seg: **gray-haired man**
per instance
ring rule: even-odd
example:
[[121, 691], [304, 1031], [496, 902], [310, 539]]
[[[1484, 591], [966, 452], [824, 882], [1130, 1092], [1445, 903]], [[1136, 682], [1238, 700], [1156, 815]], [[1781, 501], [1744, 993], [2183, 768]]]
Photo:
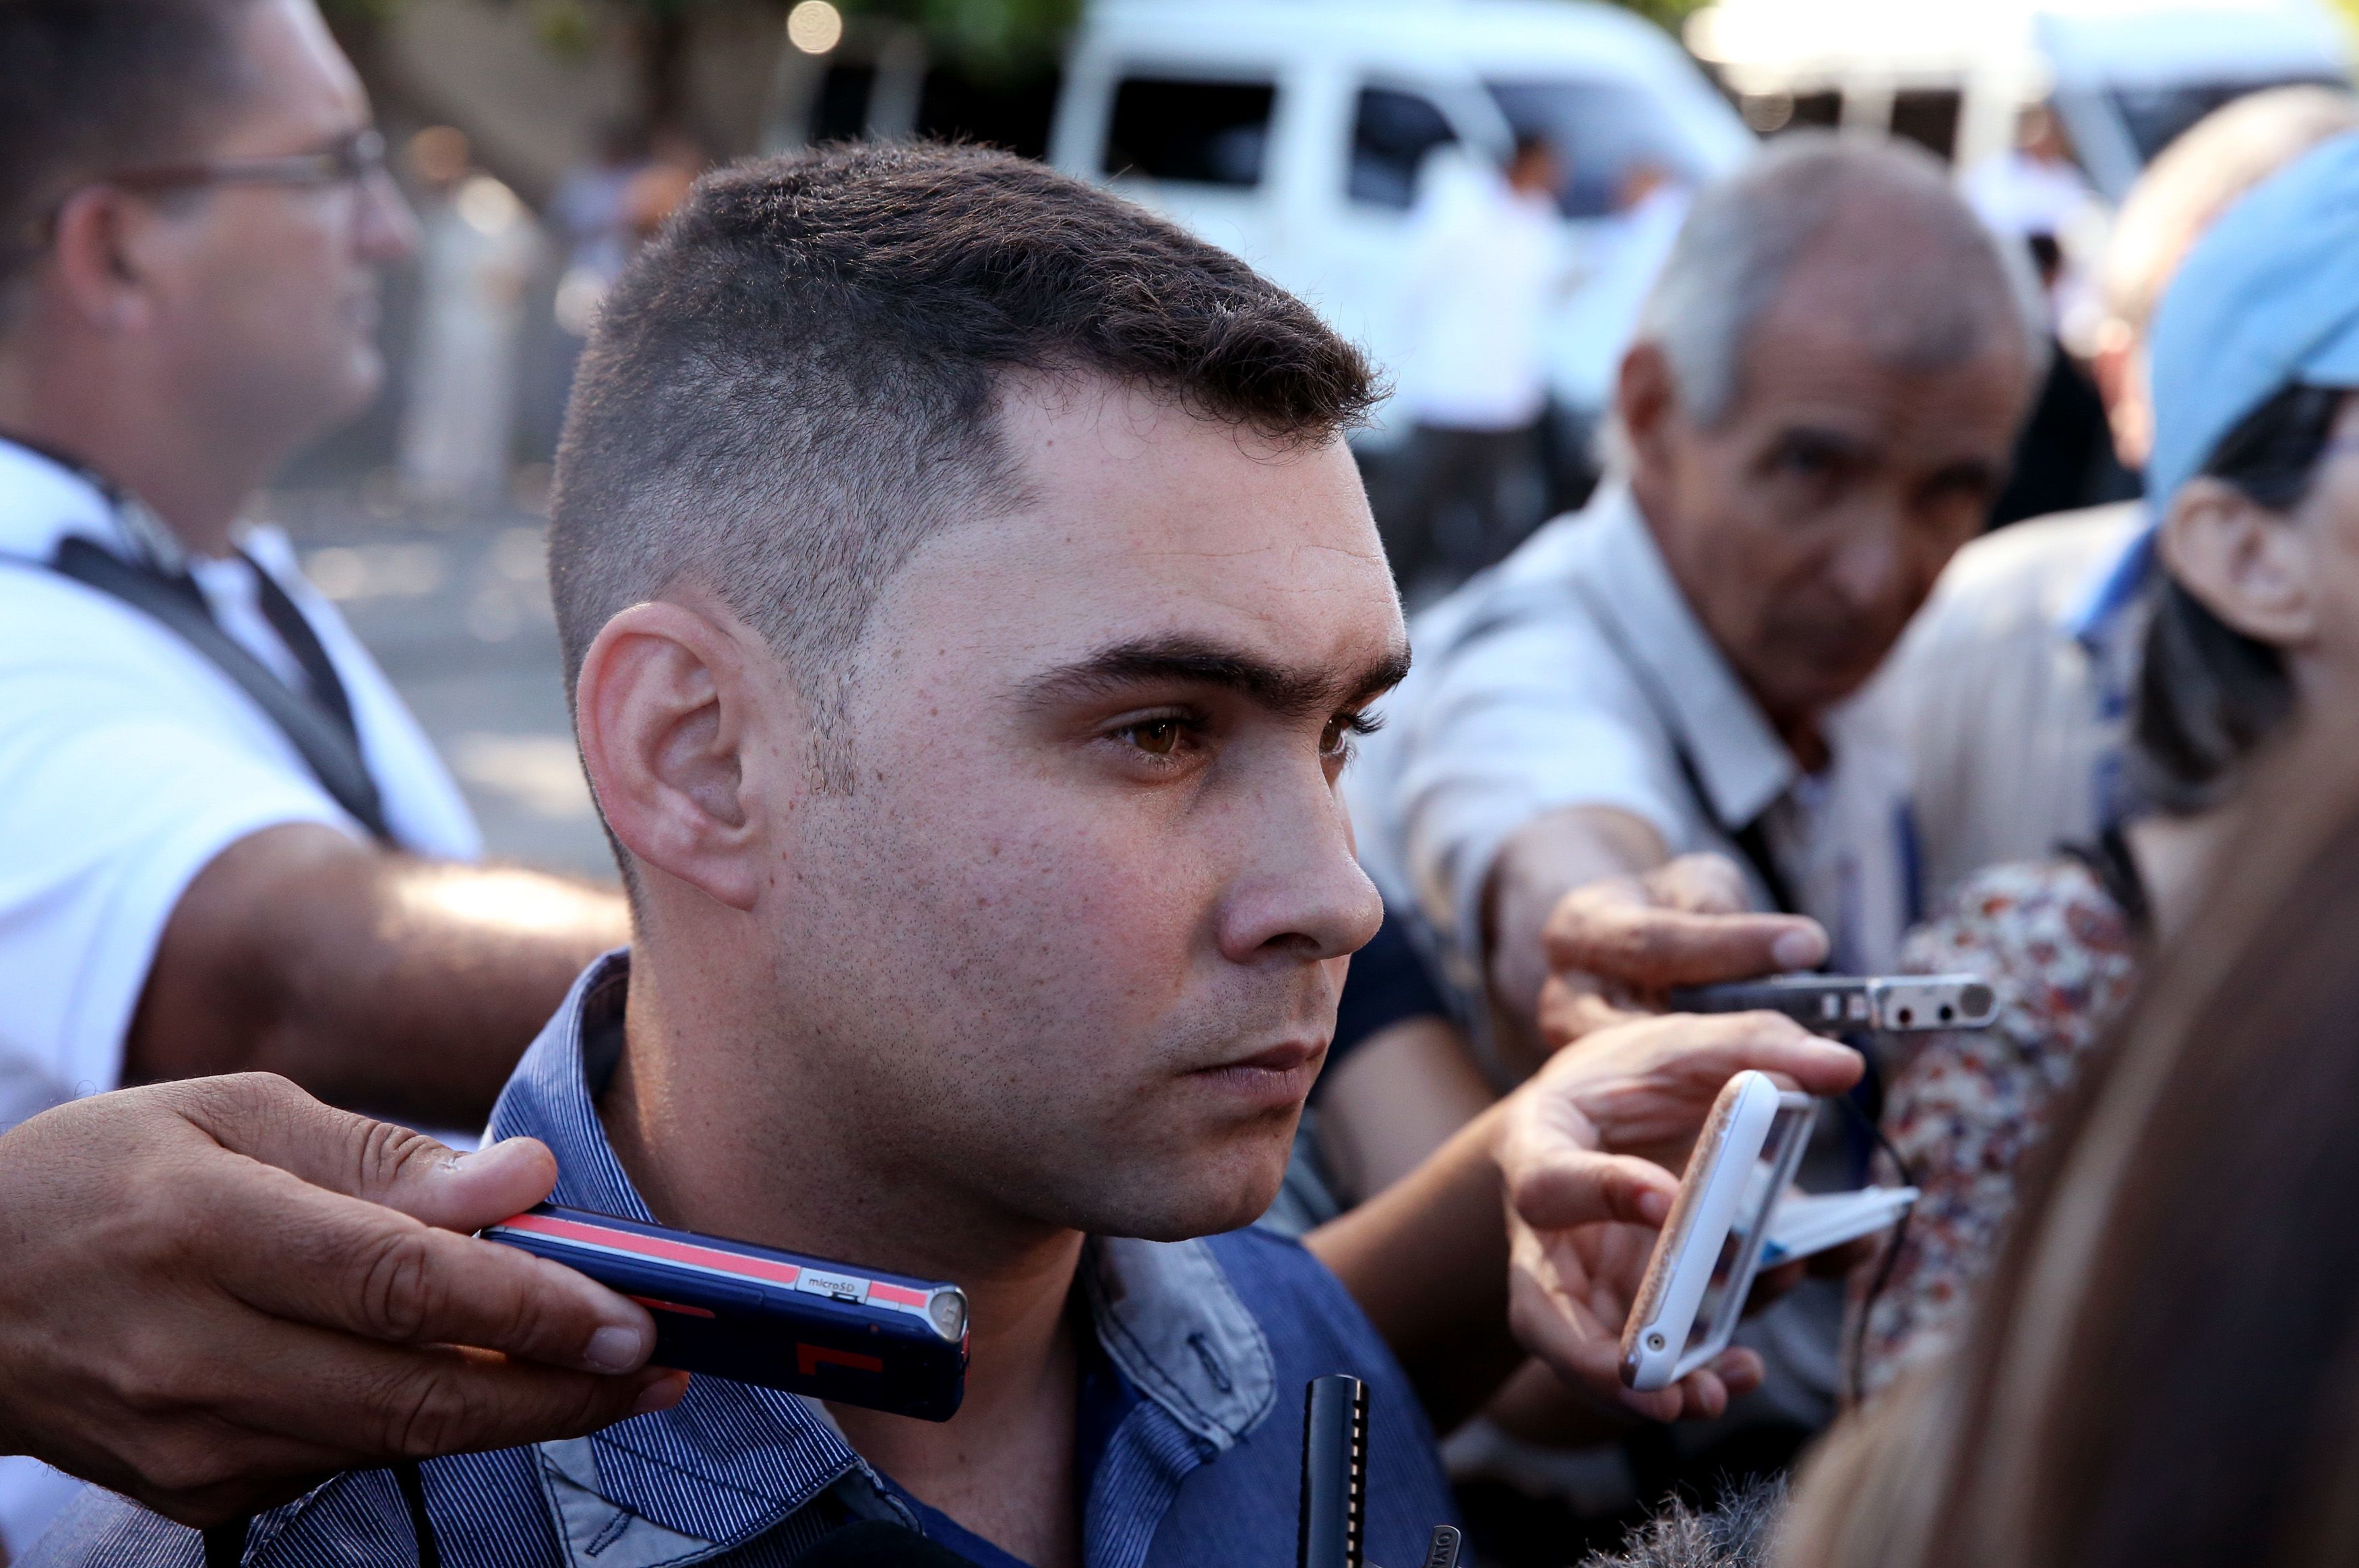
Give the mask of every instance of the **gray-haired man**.
[[[1546, 930], [1564, 898], [1614, 897], [1613, 877], [1652, 880], [1630, 899], [1815, 915], [1845, 968], [1886, 963], [1914, 908], [1906, 770], [1896, 750], [1848, 725], [1840, 706], [1876, 670], [1952, 553], [1980, 530], [2031, 391], [2040, 349], [2009, 267], [1930, 159], [1906, 148], [1798, 135], [1699, 200], [1647, 308], [1617, 384], [1618, 467], [1587, 511], [1552, 522], [1510, 559], [1438, 606], [1412, 628], [1416, 671], [1386, 707], [1387, 730], [1369, 745], [1353, 795], [1363, 857], [1468, 994], [1488, 1004], [1490, 1067], [1502, 1078], [1529, 1072], [1543, 1035], [1560, 1042], [1612, 1005], [1551, 971]], [[1810, 968], [1829, 956], [1820, 925], [1797, 919], [1741, 923], [1766, 968]]]

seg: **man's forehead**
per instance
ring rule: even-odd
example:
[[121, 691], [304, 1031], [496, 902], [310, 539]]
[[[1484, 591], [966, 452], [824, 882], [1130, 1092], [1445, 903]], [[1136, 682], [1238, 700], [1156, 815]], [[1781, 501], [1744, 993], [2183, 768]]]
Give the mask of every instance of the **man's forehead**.
[[1287, 706], [1347, 701], [1399, 663], [1407, 640], [1389, 571], [1347, 466], [1348, 493], [1332, 482], [1272, 494], [1220, 486], [1160, 494], [1155, 488], [1099, 487], [1078, 505], [1032, 504], [945, 529], [921, 546], [888, 589], [876, 628], [905, 647], [930, 645], [947, 677], [1013, 691], [1029, 702], [1152, 678], [1212, 680]]
[[1864, 383], [1933, 374], [2011, 378], [2027, 370], [2029, 349], [2024, 318], [1995, 254], [1978, 240], [1964, 248], [1936, 217], [1968, 222], [1956, 213], [1928, 213], [1921, 199], [1886, 216], [1858, 210], [1831, 222], [1795, 260], [1748, 335], [1745, 366], [1748, 378], [1808, 377], [1812, 371]]
[[367, 95], [315, 6], [303, 0], [262, 0], [244, 9], [244, 43], [258, 79], [233, 120], [224, 125], [225, 140], [237, 144], [254, 141], [266, 151], [309, 150], [301, 146], [279, 147], [278, 139], [338, 135], [367, 122]]
[[1027, 579], [1071, 633], [1069, 652], [1153, 640], [1256, 648], [1270, 663], [1328, 664], [1346, 649], [1355, 657], [1397, 640], [1399, 619], [1389, 572], [1354, 463], [1341, 440], [1282, 444], [1138, 393], [1102, 386], [1033, 398], [1010, 409], [1004, 429], [1023, 476], [1022, 500], [973, 540]]
[[2005, 426], [2007, 438], [2032, 390], [2028, 356], [2019, 334], [1996, 322], [1983, 335], [1979, 346], [1956, 358], [1939, 354], [1930, 363], [1879, 337], [1871, 327], [1823, 319], [1812, 321], [1788, 317], [1782, 320], [1765, 317], [1750, 345], [1735, 415], [1761, 435], [1821, 434], [1867, 446], [1900, 439], [1942, 446], [1982, 447], [1992, 438], [1986, 426]]

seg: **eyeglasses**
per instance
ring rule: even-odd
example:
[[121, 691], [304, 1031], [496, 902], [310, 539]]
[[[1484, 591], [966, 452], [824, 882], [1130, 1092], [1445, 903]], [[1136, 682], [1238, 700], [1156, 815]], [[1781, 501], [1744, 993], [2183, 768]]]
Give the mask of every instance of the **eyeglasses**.
[[[386, 168], [386, 143], [377, 129], [365, 127], [343, 135], [323, 150], [297, 154], [222, 159], [120, 171], [88, 182], [83, 188], [106, 186], [151, 196], [234, 184], [306, 189], [358, 184]], [[53, 242], [58, 221], [70, 194], [30, 222], [11, 243], [0, 247], [0, 266], [14, 266], [38, 255]]]
[[358, 182], [385, 169], [386, 145], [382, 135], [372, 127], [348, 133], [328, 148], [313, 152], [277, 156], [223, 159], [125, 171], [110, 175], [97, 182], [125, 189], [147, 193], [228, 185], [251, 185], [310, 188]]

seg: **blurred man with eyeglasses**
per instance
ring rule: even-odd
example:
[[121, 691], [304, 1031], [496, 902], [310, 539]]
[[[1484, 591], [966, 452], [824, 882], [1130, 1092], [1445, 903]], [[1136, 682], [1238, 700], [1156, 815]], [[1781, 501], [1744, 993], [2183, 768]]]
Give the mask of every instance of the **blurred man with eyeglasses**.
[[[327, 1100], [439, 1127], [479, 1126], [501, 1082], [583, 964], [626, 935], [620, 898], [529, 872], [477, 869], [480, 837], [461, 795], [395, 692], [273, 530], [241, 524], [249, 498], [300, 445], [364, 409], [384, 378], [375, 341], [379, 272], [413, 250], [412, 217], [387, 177], [365, 92], [310, 0], [0, 0], [0, 1127], [65, 1098], [125, 1083], [266, 1068]], [[0, 1543], [17, 1549], [41, 1520], [43, 1481], [0, 1463]], [[231, 1239], [191, 1234], [192, 1256]]]

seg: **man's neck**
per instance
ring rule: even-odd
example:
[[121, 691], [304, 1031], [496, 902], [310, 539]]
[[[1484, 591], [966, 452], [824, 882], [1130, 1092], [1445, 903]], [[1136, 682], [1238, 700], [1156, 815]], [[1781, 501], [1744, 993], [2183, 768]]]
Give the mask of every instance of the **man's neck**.
[[214, 557], [229, 552], [234, 526], [255, 492], [268, 479], [283, 454], [259, 452], [209, 437], [189, 409], [168, 406], [142, 378], [112, 374], [34, 342], [0, 351], [0, 436], [20, 438], [41, 450], [71, 458], [147, 504], [192, 554]]
[[[865, 1460], [929, 1505], [1040, 1568], [1060, 1568], [1079, 1560], [1079, 1509], [1073, 1469], [1079, 1344], [1069, 1306], [1085, 1238], [1077, 1231], [1038, 1225], [956, 1193], [915, 1190], [904, 1173], [882, 1168], [816, 1104], [784, 1126], [774, 1108], [795, 1098], [751, 1091], [734, 1065], [757, 1060], [779, 1073], [789, 1054], [731, 1038], [726, 1005], [683, 1019], [670, 1007], [652, 967], [642, 959], [631, 978], [625, 1053], [598, 1108], [612, 1146], [659, 1223], [960, 1284], [969, 1300], [970, 1369], [960, 1415], [939, 1424], [842, 1406], [831, 1407], [848, 1441]], [[727, 983], [680, 988], [703, 1000]]]

